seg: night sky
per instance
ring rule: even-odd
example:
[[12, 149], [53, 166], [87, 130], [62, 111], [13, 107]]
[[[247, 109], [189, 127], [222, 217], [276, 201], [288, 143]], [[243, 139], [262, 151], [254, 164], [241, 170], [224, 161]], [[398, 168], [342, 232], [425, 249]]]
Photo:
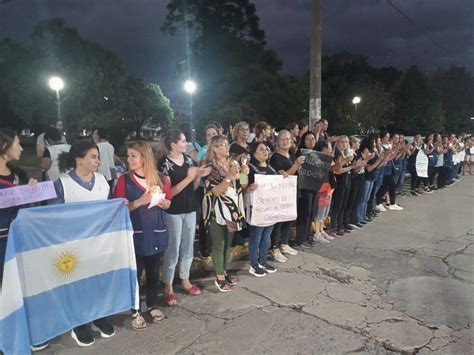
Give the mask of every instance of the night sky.
[[[452, 64], [464, 66], [474, 73], [474, 0], [390, 0], [403, 14], [398, 13], [386, 0], [322, 0], [323, 46], [323, 55], [329, 55], [344, 50], [368, 56], [371, 64], [375, 66], [393, 66], [403, 68], [411, 64], [418, 64], [428, 71], [440, 67], [445, 68]], [[170, 36], [160, 33], [160, 27], [166, 15], [167, 0], [8, 0], [0, 0], [0, 37], [6, 36], [26, 44], [33, 26], [40, 20], [55, 17], [63, 17], [70, 26], [76, 27], [83, 37], [96, 42], [117, 53], [125, 61], [131, 73], [162, 86], [165, 95], [172, 97], [180, 96], [180, 85], [174, 77], [175, 63], [182, 58], [185, 49], [183, 35]], [[261, 25], [266, 33], [268, 46], [276, 51], [283, 62], [283, 73], [297, 75], [303, 74], [309, 70], [309, 33], [310, 5], [309, 0], [254, 0]]]

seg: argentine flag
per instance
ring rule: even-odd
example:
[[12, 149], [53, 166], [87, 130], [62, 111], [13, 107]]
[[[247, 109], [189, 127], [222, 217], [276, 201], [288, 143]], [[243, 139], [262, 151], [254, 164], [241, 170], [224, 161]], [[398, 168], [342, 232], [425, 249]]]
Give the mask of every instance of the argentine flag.
[[128, 209], [122, 198], [106, 201], [86, 202], [22, 209], [10, 228], [4, 267], [3, 286], [0, 292], [0, 349], [6, 354], [26, 354], [30, 352], [30, 345], [44, 342], [90, 321], [134, 308], [138, 309], [139, 296], [133, 240], [133, 231]]

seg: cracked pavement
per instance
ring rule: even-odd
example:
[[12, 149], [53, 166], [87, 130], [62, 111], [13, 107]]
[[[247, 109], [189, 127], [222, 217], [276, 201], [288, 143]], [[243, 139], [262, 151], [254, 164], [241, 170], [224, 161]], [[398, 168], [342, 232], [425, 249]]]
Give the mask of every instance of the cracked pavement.
[[231, 267], [239, 275], [239, 285], [229, 294], [218, 293], [214, 285], [210, 266], [198, 282], [203, 288], [203, 296], [191, 297], [177, 291], [179, 305], [173, 308], [161, 307], [167, 318], [158, 324], [148, 323], [148, 328], [142, 332], [131, 331], [129, 315], [123, 314], [112, 317], [118, 335], [109, 339], [98, 339], [93, 347], [79, 349], [68, 335], [56, 338], [44, 353], [77, 354], [149, 354], [153, 353], [206, 354], [307, 354], [348, 354], [352, 353], [371, 354], [474, 354], [474, 240], [473, 177], [467, 176], [457, 185], [430, 195], [402, 198], [399, 202], [406, 210], [385, 212], [362, 231], [358, 231], [327, 244], [316, 244], [307, 252], [300, 252], [285, 264], [274, 263], [279, 272], [258, 279], [248, 273], [248, 261], [236, 260]]

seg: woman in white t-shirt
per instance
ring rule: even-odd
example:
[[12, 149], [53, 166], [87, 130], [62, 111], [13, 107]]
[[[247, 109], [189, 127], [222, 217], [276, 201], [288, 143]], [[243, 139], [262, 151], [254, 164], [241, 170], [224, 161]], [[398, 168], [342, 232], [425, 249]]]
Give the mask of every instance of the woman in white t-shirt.
[[[69, 153], [62, 154], [59, 158], [59, 167], [61, 172], [68, 172], [55, 181], [55, 186], [58, 198], [53, 203], [66, 203], [101, 200], [108, 200], [110, 189], [105, 177], [101, 174], [96, 172], [100, 162], [98, 149], [96, 145], [89, 141], [79, 141], [72, 145]], [[71, 332], [71, 336], [79, 346], [88, 346], [93, 345], [95, 341], [88, 325], [84, 324], [74, 328]], [[93, 321], [93, 325], [100, 330], [101, 337], [106, 338], [112, 337], [116, 333], [113, 326], [105, 317]]]
[[104, 175], [111, 188], [113, 187], [114, 177], [111, 172], [115, 169], [115, 159], [114, 148], [107, 140], [107, 131], [103, 128], [99, 128], [94, 130], [92, 134], [92, 138], [93, 142], [97, 145], [99, 151], [100, 159], [100, 164], [98, 170], [98, 172]]

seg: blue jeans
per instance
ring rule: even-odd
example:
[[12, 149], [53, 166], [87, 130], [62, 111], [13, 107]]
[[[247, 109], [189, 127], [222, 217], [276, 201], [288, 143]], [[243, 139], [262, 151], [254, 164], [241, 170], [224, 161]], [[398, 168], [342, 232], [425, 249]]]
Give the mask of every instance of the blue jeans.
[[374, 183], [373, 189], [367, 205], [367, 210], [371, 211], [375, 208], [376, 204], [376, 197], [377, 193], [382, 185], [383, 181], [383, 173], [384, 173], [383, 169], [378, 169]]
[[455, 164], [451, 169], [449, 177], [449, 181], [450, 183], [454, 181], [455, 178], [457, 178], [457, 174], [459, 169], [459, 164]]
[[400, 165], [399, 175], [396, 187], [396, 191], [399, 193], [403, 191], [404, 184], [405, 180], [405, 176], [407, 168], [407, 162], [404, 158]]
[[365, 180], [362, 186], [362, 190], [360, 203], [357, 207], [357, 220], [359, 223], [364, 220], [365, 220], [367, 213], [367, 208], [368, 204], [374, 184], [374, 180]]
[[256, 266], [259, 262], [260, 265], [266, 265], [267, 256], [270, 244], [270, 236], [274, 226], [261, 227], [249, 225], [249, 253], [250, 263], [252, 267]]
[[178, 214], [171, 214], [165, 213], [166, 220], [169, 236], [168, 246], [164, 254], [163, 261], [163, 282], [167, 284], [172, 284], [174, 277], [176, 266], [179, 260], [179, 277], [182, 279], [189, 279], [190, 270], [193, 259], [193, 247], [195, 235], [196, 217], [196, 212], [190, 212], [192, 213]]

